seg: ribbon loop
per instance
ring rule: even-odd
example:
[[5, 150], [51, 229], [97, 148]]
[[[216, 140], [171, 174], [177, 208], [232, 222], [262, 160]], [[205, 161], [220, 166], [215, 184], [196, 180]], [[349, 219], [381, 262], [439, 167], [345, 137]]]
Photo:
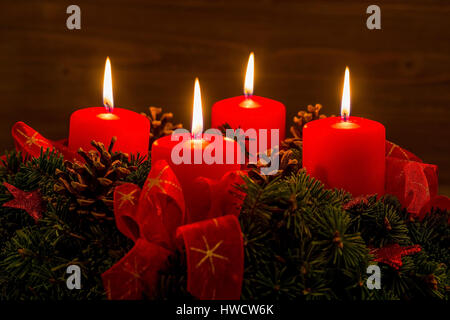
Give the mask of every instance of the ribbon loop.
[[129, 183], [125, 183], [115, 188], [114, 193], [114, 209], [116, 225], [120, 232], [122, 232], [126, 236], [134, 241], [135, 241], [140, 237], [140, 233], [139, 226], [137, 218], [137, 211], [138, 201], [141, 191], [139, 187], [133, 184]]
[[222, 179], [218, 180], [214, 180], [202, 177], [197, 178], [194, 182], [197, 190], [201, 190], [202, 192], [203, 201], [199, 201], [196, 210], [207, 214], [201, 220], [212, 218], [229, 214], [239, 216], [242, 204], [246, 194], [235, 187], [244, 184], [243, 176], [248, 174], [244, 171], [231, 171], [224, 175]]
[[243, 275], [244, 258], [242, 233], [239, 222], [236, 216], [232, 215], [227, 215], [222, 217], [210, 219], [192, 224], [179, 227], [177, 231], [177, 238], [182, 238], [186, 249], [188, 282], [187, 283], [187, 288], [189, 292], [200, 299], [222, 300], [239, 299], [240, 297]]
[[139, 200], [138, 219], [143, 235], [148, 241], [156, 243], [168, 249], [173, 249], [176, 228], [184, 223], [185, 217], [185, 204], [183, 195], [180, 184], [174, 173], [166, 161], [161, 160], [154, 163], [145, 183]]
[[158, 272], [164, 265], [170, 253], [170, 251], [149, 242], [144, 239], [138, 239], [133, 248], [118, 262], [104, 273], [102, 275], [103, 284], [107, 294], [108, 299], [113, 300], [135, 300], [142, 299], [144, 291], [150, 298], [155, 291], [158, 279]]

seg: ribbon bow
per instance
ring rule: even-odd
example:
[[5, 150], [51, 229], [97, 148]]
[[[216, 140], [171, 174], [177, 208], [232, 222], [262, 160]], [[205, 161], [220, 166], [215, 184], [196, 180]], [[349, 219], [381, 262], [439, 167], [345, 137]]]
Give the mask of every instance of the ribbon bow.
[[237, 217], [243, 199], [236, 194], [230, 193], [233, 183], [242, 181], [239, 172], [231, 172], [224, 176], [221, 181], [211, 181], [207, 179], [199, 179], [198, 183], [204, 184], [206, 192], [199, 195], [206, 204], [203, 214], [205, 219], [191, 224], [182, 224], [187, 220], [183, 195], [180, 185], [174, 173], [165, 160], [154, 163], [142, 190], [136, 185], [128, 183], [116, 187], [114, 194], [114, 210], [117, 227], [126, 236], [135, 242], [134, 247], [118, 262], [101, 276], [109, 299], [142, 299], [144, 292], [149, 298], [154, 297], [159, 277], [158, 271], [164, 269], [168, 258], [178, 248], [185, 247], [187, 266], [187, 290], [197, 299], [239, 299], [243, 277], [243, 242], [241, 229]]

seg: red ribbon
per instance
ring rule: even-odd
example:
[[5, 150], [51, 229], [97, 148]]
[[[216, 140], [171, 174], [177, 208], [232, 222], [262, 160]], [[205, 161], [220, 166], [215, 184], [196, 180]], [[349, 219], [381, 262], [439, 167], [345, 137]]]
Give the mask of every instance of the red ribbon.
[[[114, 194], [114, 210], [117, 226], [120, 231], [136, 243], [130, 252], [111, 268], [101, 275], [109, 299], [141, 299], [144, 293], [149, 297], [154, 297], [160, 270], [164, 268], [168, 257], [178, 248], [185, 246], [187, 265], [187, 290], [197, 299], [239, 299], [242, 287], [244, 258], [242, 234], [237, 216], [240, 210], [239, 205], [243, 202], [240, 193], [231, 194], [229, 190], [234, 183], [243, 183], [239, 173], [229, 173], [219, 181], [200, 179], [195, 183], [201, 183], [205, 189], [205, 193], [199, 194], [199, 202], [205, 203], [201, 212], [196, 212], [196, 216], [202, 215], [204, 220], [191, 224], [183, 225], [189, 219], [185, 215], [185, 206], [182, 190], [176, 177], [165, 160], [154, 163], [142, 190], [138, 186], [128, 183], [116, 187]], [[230, 205], [224, 206], [225, 201]]]
[[48, 149], [57, 151], [62, 154], [65, 160], [75, 161], [75, 159], [79, 161], [83, 159], [76, 153], [69, 151], [66, 145], [66, 140], [57, 141], [53, 141], [48, 139], [43, 136], [38, 132], [23, 122], [18, 122], [13, 125], [11, 132], [15, 145], [17, 151], [21, 151], [24, 155], [28, 155], [35, 158], [40, 156], [41, 148], [45, 151]]
[[437, 175], [438, 169], [436, 165], [423, 163], [419, 157], [391, 142], [386, 141], [386, 193], [391, 194], [397, 197], [402, 205], [415, 217], [421, 218], [434, 207], [437, 207], [444, 210], [450, 210], [450, 198], [443, 196], [438, 196], [438, 177]]

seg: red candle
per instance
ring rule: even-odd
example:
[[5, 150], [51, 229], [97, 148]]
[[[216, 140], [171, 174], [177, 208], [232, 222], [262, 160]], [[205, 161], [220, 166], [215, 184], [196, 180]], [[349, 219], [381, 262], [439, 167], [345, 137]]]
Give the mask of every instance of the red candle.
[[341, 109], [341, 117], [326, 118], [309, 122], [303, 127], [303, 166], [310, 175], [320, 180], [328, 188], [337, 188], [347, 190], [354, 196], [374, 194], [384, 195], [385, 163], [385, 127], [378, 122], [358, 117], [350, 117], [350, 94], [349, 71], [347, 67], [345, 74], [344, 88]]
[[[274, 145], [279, 145], [280, 141], [284, 139], [285, 135], [285, 121], [286, 113], [285, 106], [280, 102], [270, 99], [253, 95], [254, 61], [254, 56], [252, 52], [249, 58], [244, 87], [244, 95], [230, 98], [219, 101], [214, 104], [212, 108], [212, 128], [218, 128], [226, 123], [234, 129], [240, 128], [244, 130], [250, 129], [254, 129], [258, 132], [262, 129], [279, 129], [279, 140]], [[270, 132], [267, 137], [268, 144], [267, 148], [271, 147]]]
[[69, 141], [68, 147], [74, 152], [81, 147], [86, 151], [94, 149], [91, 144], [92, 139], [101, 142], [108, 147], [113, 136], [117, 136], [117, 141], [114, 145], [113, 151], [121, 151], [130, 154], [139, 154], [146, 157], [148, 153], [150, 125], [149, 120], [144, 116], [126, 109], [114, 108], [112, 89], [111, 67], [109, 58], [107, 58], [105, 69], [103, 95], [104, 107], [98, 107], [86, 108], [75, 111], [71, 116], [70, 120]]
[[[214, 142], [216, 138], [222, 138], [221, 135], [202, 134], [203, 125], [200, 88], [198, 80], [196, 78], [194, 94], [194, 105], [192, 129], [191, 133], [175, 133], [169, 136], [162, 137], [154, 142], [152, 146], [152, 161], [165, 160], [169, 165], [176, 175], [182, 187], [186, 205], [187, 215], [191, 220], [187, 222], [191, 222], [203, 218], [196, 216], [196, 209], [205, 206], [200, 186], [194, 182], [197, 178], [202, 177], [217, 180], [223, 177], [227, 172], [239, 170], [240, 166], [239, 162], [241, 157], [240, 150], [237, 143], [233, 140], [225, 138], [223, 142], [224, 149], [220, 150], [216, 150], [218, 158], [221, 158], [223, 163], [206, 163], [205, 151]], [[234, 155], [232, 163], [227, 163], [225, 155], [233, 149]], [[183, 156], [185, 151], [188, 152], [188, 161], [180, 160], [179, 154]], [[183, 151], [180, 153], [174, 151], [174, 147]], [[196, 154], [201, 156], [196, 158]]]

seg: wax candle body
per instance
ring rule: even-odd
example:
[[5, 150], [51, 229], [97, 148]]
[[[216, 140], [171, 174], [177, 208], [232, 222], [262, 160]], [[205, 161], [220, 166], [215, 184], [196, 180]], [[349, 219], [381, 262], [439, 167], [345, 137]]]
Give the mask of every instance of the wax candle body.
[[343, 121], [341, 117], [333, 117], [312, 121], [306, 124], [303, 129], [303, 166], [310, 175], [322, 181], [327, 188], [336, 188], [348, 190], [354, 196], [373, 194], [383, 195], [384, 191], [385, 167], [385, 129], [383, 125], [374, 121], [357, 117], [350, 117], [347, 121]]
[[[280, 141], [284, 139], [285, 135], [285, 121], [286, 113], [285, 106], [280, 102], [267, 98], [256, 96], [247, 97], [243, 95], [222, 100], [215, 103], [212, 108], [212, 128], [218, 128], [227, 122], [233, 129], [241, 128], [245, 130], [252, 128], [259, 132], [259, 129], [279, 129], [279, 140], [273, 145], [279, 145]], [[270, 148], [271, 142], [269, 131], [268, 136], [268, 148]]]
[[149, 120], [144, 116], [129, 110], [118, 108], [114, 108], [113, 112], [109, 113], [102, 107], [94, 107], [76, 110], [71, 116], [70, 120], [69, 143], [69, 149], [76, 151], [80, 147], [87, 151], [95, 149], [90, 145], [92, 139], [104, 143], [107, 148], [113, 136], [117, 136], [117, 141], [114, 146], [113, 151], [121, 151], [126, 153], [135, 155], [138, 153], [142, 156], [148, 156], [150, 124]]
[[[151, 157], [153, 162], [160, 160], [166, 160], [174, 172], [181, 185], [186, 205], [188, 216], [193, 217], [189, 222], [197, 221], [196, 208], [203, 207], [205, 199], [205, 195], [201, 191], [196, 183], [194, 183], [197, 178], [202, 177], [214, 180], [218, 180], [224, 176], [227, 172], [239, 170], [240, 168], [239, 160], [242, 155], [236, 142], [230, 139], [224, 139], [224, 150], [221, 156], [223, 160], [223, 164], [217, 163], [207, 164], [203, 159], [201, 164], [194, 164], [194, 154], [195, 150], [200, 150], [202, 154], [211, 142], [204, 140], [191, 140], [183, 142], [171, 140], [171, 136], [165, 136], [155, 141], [152, 146]], [[190, 151], [190, 163], [181, 163], [177, 164], [175, 159], [172, 158], [172, 151], [174, 147], [181, 143]], [[233, 148], [234, 156], [233, 163], [226, 164], [226, 153], [231, 151]]]

